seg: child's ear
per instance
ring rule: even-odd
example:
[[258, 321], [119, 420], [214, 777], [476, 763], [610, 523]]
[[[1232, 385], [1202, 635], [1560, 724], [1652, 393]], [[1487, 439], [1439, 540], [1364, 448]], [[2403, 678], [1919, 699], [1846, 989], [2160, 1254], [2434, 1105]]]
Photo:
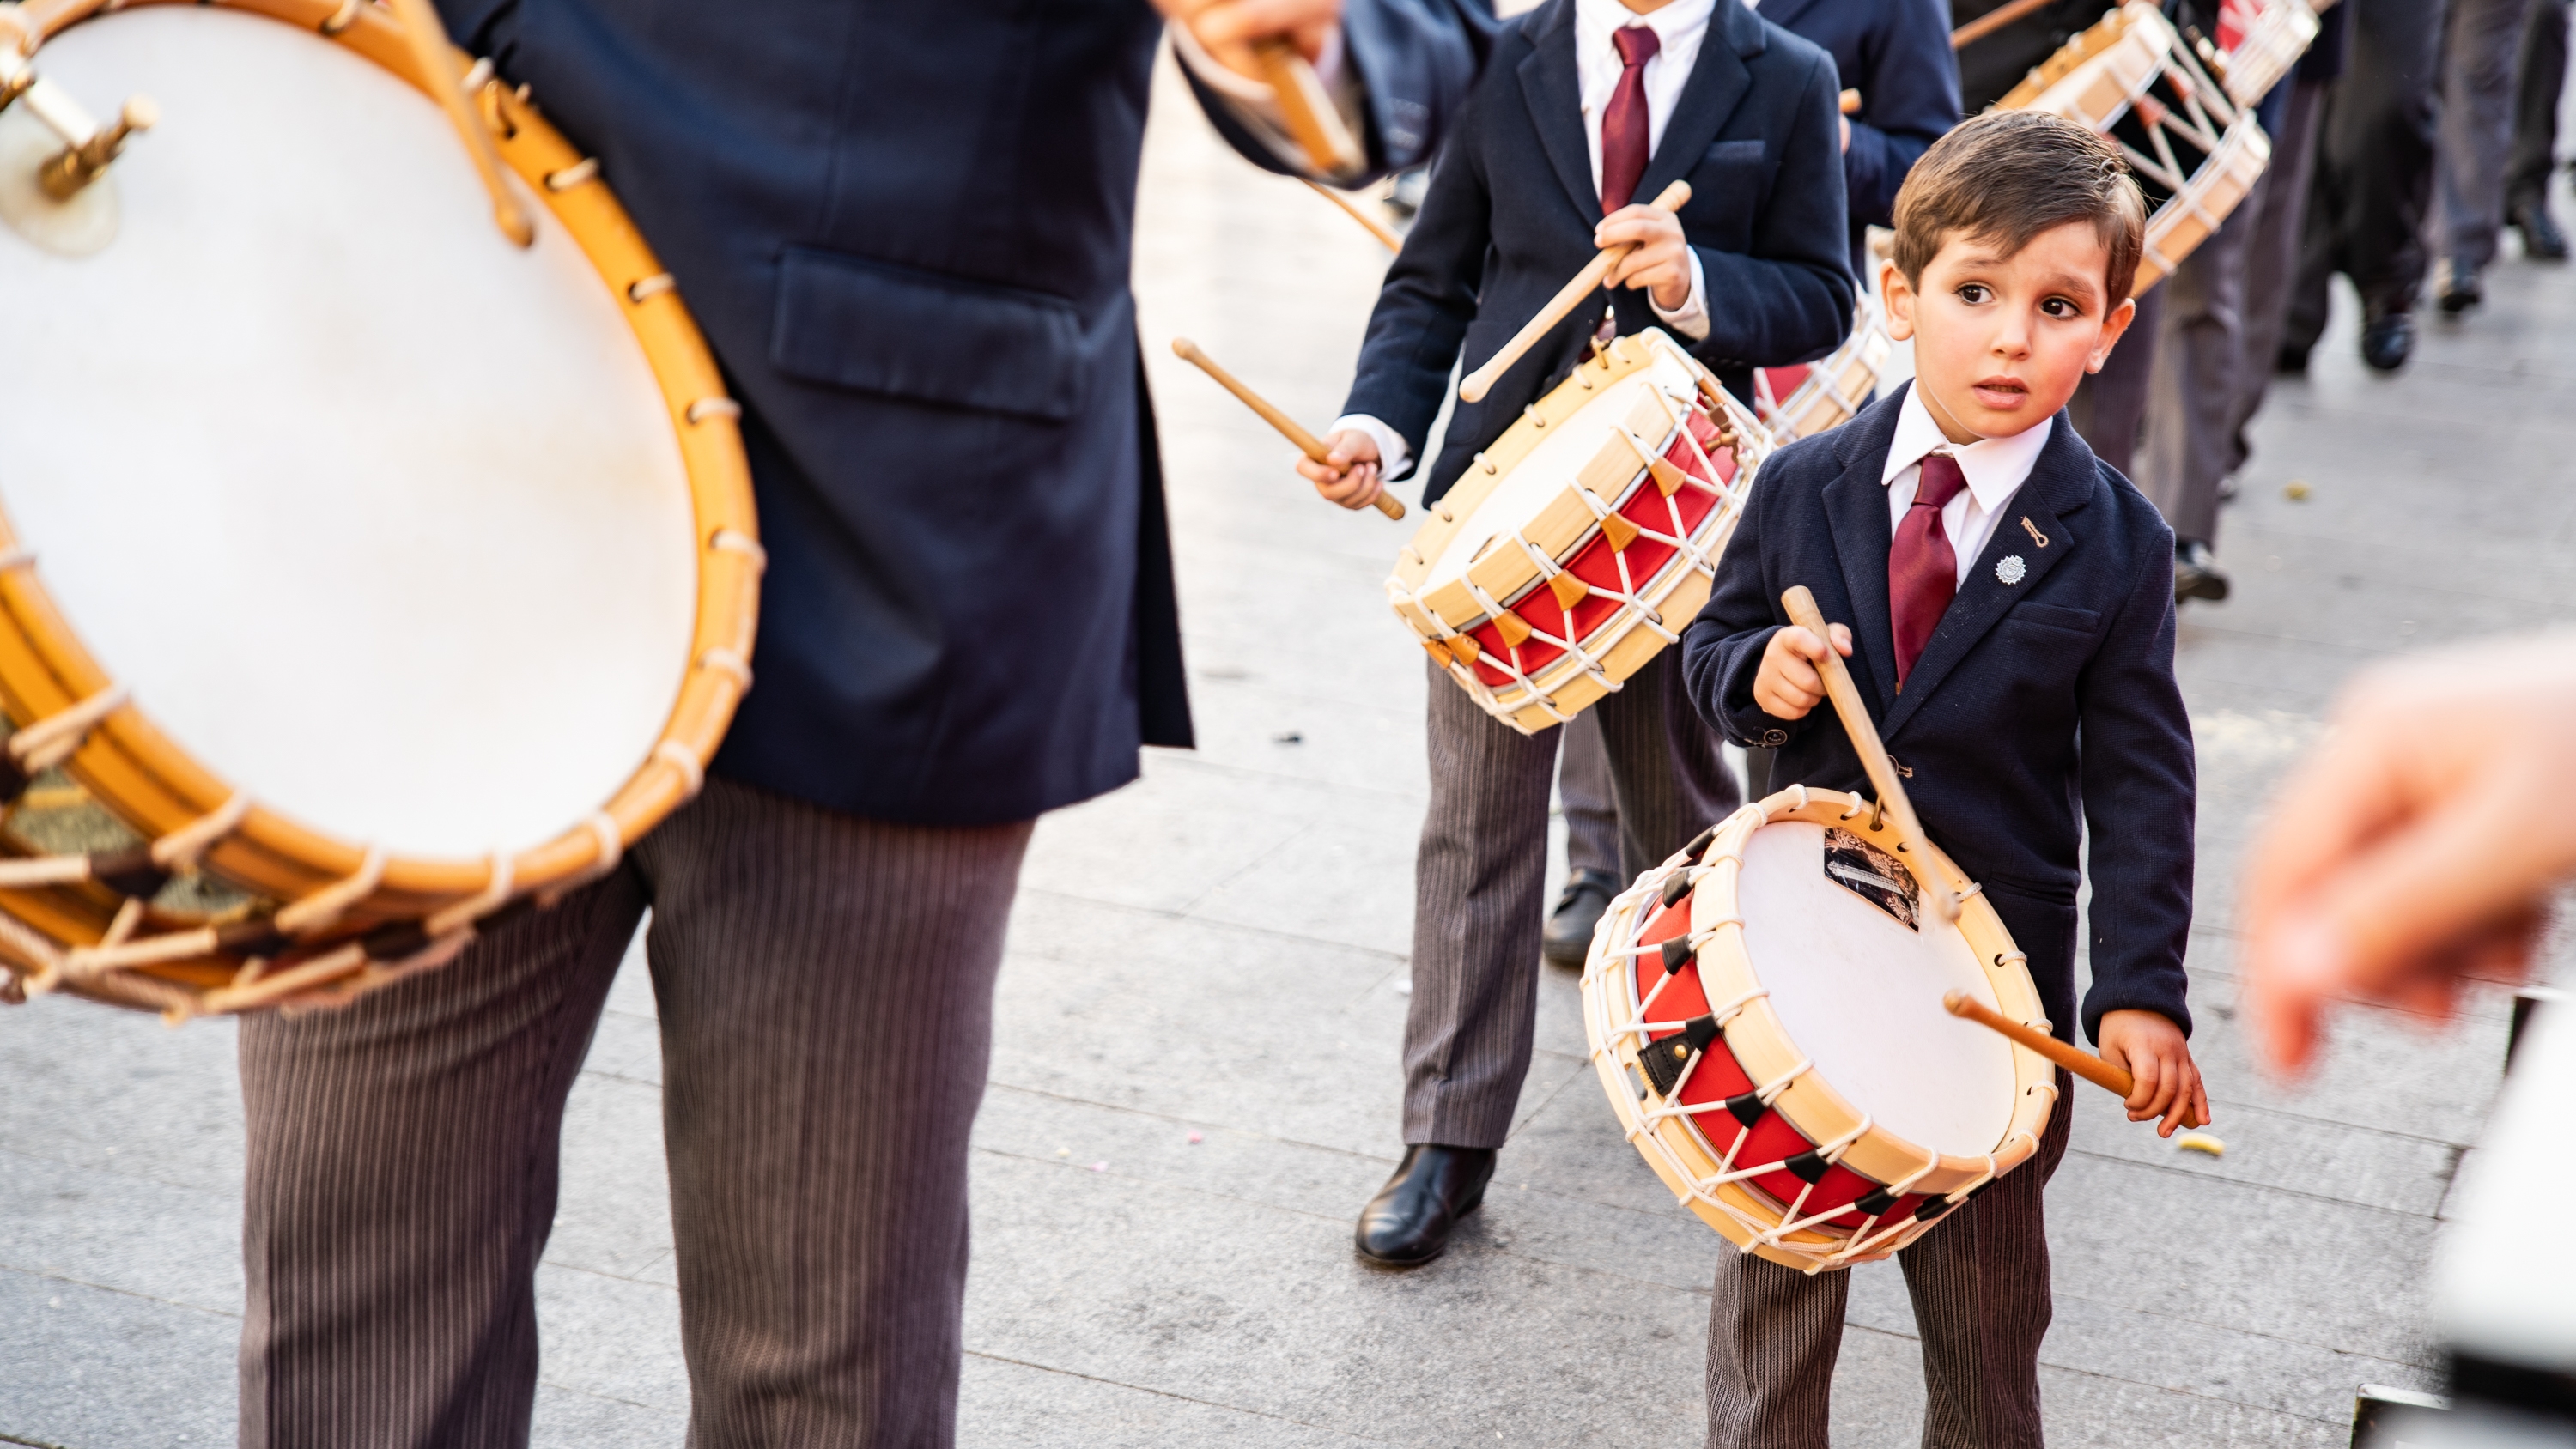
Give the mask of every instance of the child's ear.
[[1888, 334], [1892, 340], [1902, 342], [1910, 339], [1914, 331], [1912, 312], [1915, 300], [1914, 292], [1900, 268], [1889, 261], [1878, 266], [1883, 308]]
[[2087, 372], [2098, 373], [2133, 320], [2136, 309], [2134, 298], [2125, 299], [2106, 316], [2099, 339], [2087, 362]]

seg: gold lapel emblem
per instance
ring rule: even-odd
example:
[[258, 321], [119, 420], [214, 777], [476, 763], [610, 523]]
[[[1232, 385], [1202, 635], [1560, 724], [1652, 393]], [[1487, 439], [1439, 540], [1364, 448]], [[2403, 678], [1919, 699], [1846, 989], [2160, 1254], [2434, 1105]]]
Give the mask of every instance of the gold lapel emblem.
[[2028, 516], [2024, 515], [2020, 520], [2021, 524], [2033, 540], [2037, 547], [2044, 548], [2049, 545], [2049, 538], [2039, 530]]

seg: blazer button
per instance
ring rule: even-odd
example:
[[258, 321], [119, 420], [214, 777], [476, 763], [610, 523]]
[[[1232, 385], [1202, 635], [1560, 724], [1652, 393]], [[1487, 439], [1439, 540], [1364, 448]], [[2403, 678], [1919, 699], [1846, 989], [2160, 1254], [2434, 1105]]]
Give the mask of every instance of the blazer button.
[[1785, 744], [1789, 738], [1786, 731], [1777, 728], [1773, 728], [1766, 731], [1761, 742], [1766, 747], [1776, 748]]

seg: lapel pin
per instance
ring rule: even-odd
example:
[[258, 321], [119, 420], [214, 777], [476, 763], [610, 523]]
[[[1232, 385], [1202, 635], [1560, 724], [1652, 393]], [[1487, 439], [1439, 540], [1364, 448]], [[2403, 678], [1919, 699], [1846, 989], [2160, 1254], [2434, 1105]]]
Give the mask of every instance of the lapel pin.
[[2024, 559], [2018, 555], [2008, 555], [1998, 561], [1995, 570], [1996, 577], [2003, 584], [2009, 586], [2018, 584], [2026, 575], [2027, 569]]
[[2043, 549], [2049, 545], [2049, 540], [2025, 514], [2020, 520], [2021, 524], [2033, 540], [2036, 546]]

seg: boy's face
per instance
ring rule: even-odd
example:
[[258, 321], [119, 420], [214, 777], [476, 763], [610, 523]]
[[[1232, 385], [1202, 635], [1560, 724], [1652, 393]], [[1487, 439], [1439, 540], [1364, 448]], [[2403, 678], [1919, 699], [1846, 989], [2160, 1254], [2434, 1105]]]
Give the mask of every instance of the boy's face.
[[1965, 236], [1950, 237], [1923, 270], [1918, 290], [1894, 267], [1883, 268], [1882, 288], [1891, 337], [1913, 341], [1916, 384], [1931, 415], [1954, 444], [2017, 434], [2052, 418], [2066, 404], [2084, 374], [2099, 370], [2134, 314], [2134, 301], [2107, 297], [2108, 253], [2089, 222], [2075, 220], [2040, 233], [2009, 256], [1995, 239]]

